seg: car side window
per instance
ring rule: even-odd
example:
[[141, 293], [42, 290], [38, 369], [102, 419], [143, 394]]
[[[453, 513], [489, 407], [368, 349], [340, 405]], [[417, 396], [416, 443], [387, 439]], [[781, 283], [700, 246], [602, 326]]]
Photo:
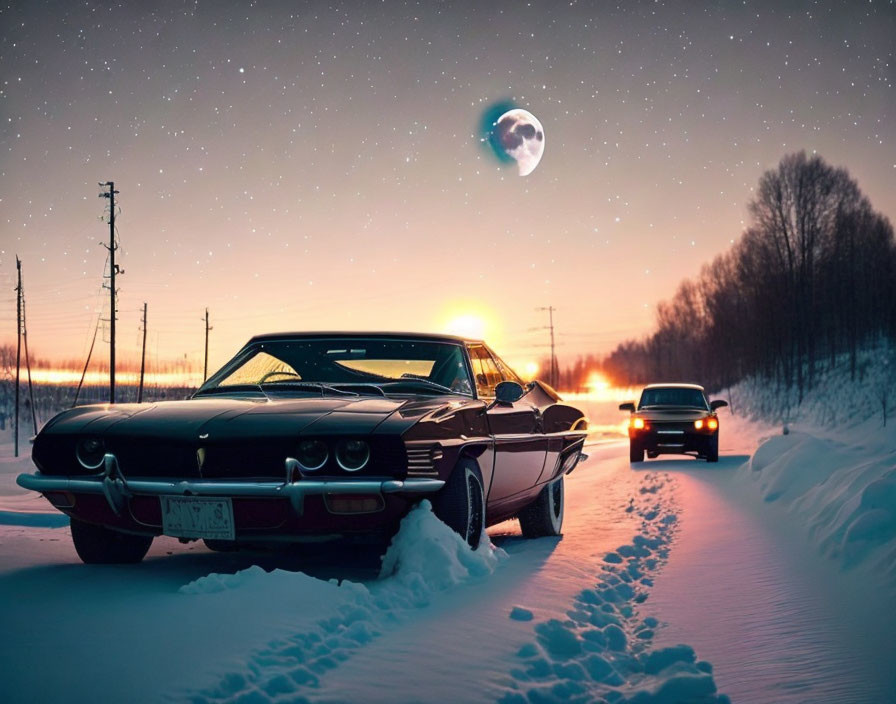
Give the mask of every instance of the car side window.
[[503, 380], [516, 382], [525, 388], [525, 385], [515, 372], [489, 348], [488, 351], [495, 362], [501, 374]]
[[502, 381], [502, 376], [495, 362], [485, 348], [479, 345], [469, 347], [471, 362], [478, 396], [491, 398], [495, 397], [495, 386]]

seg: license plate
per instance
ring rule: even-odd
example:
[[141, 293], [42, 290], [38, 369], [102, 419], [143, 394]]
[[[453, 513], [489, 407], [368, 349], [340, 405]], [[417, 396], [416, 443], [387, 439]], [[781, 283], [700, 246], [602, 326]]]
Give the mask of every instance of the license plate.
[[185, 497], [163, 496], [161, 500], [163, 534], [175, 537], [235, 540], [232, 501], [228, 498]]

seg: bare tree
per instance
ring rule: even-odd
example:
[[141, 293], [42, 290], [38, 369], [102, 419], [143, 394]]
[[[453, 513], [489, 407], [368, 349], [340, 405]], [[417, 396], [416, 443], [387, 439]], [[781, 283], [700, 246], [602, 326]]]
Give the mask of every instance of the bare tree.
[[847, 352], [855, 375], [858, 348], [883, 338], [896, 339], [896, 243], [890, 221], [876, 212], [845, 169], [829, 166], [821, 157], [801, 152], [785, 156], [776, 168], [763, 173], [749, 209], [753, 221], [735, 246], [703, 269], [695, 281], [684, 281], [673, 298], [657, 306], [657, 330], [642, 342], [624, 342], [604, 360], [604, 368], [619, 382], [634, 383], [664, 378], [697, 379], [714, 388], [728, 386], [747, 374], [759, 373], [784, 388], [796, 387], [798, 404], [812, 385], [820, 364], [833, 363], [838, 354]]

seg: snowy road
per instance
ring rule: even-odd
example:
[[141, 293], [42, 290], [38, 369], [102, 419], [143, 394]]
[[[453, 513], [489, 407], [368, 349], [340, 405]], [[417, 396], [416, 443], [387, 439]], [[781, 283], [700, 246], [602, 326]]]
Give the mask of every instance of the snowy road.
[[843, 573], [808, 550], [805, 541], [794, 535], [770, 507], [748, 499], [733, 469], [724, 468], [717, 472], [684, 471], [674, 462], [663, 462], [679, 483], [683, 517], [680, 533], [666, 567], [658, 577], [650, 599], [651, 608], [666, 620], [666, 627], [657, 633], [657, 646], [685, 642], [713, 662], [717, 684], [737, 702], [896, 702], [896, 674], [893, 670], [896, 618], [891, 608], [880, 609], [882, 595], [859, 575]]
[[[522, 540], [513, 521], [489, 530], [495, 549], [479, 555], [457, 548], [422, 511], [413, 529], [403, 530], [396, 574], [377, 580], [378, 561], [355, 550], [321, 547], [288, 557], [214, 554], [201, 547], [160, 538], [142, 565], [110, 567], [80, 565], [65, 528], [45, 528], [23, 512], [31, 505], [16, 495], [0, 497], [0, 599], [0, 700], [7, 701], [343, 701], [526, 701], [594, 701], [617, 689], [631, 701], [675, 701], [718, 690], [741, 702], [894, 702], [893, 615], [864, 607], [881, 603], [880, 595], [858, 579], [813, 556], [768, 507], [748, 498], [749, 488], [738, 483], [735, 470], [751, 456], [761, 431], [731, 419], [722, 438], [722, 459], [717, 467], [689, 459], [652, 461], [630, 467], [623, 442], [589, 446], [590, 459], [569, 476], [563, 539]], [[34, 663], [52, 663], [52, 677]]]

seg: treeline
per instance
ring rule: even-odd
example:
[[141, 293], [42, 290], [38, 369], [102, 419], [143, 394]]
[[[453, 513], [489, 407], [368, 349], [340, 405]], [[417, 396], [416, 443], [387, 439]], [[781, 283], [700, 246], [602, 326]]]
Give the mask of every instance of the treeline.
[[[567, 366], [558, 365], [557, 376], [557, 389], [566, 392], [584, 392], [589, 391], [593, 373], [601, 369], [602, 361], [598, 355], [589, 354], [584, 356], [580, 356], [571, 364]], [[540, 361], [539, 369], [550, 369], [550, 358], [549, 356]], [[545, 381], [548, 377], [542, 377]]]
[[[24, 353], [20, 360], [19, 405], [20, 439], [33, 435], [48, 420], [57, 413], [71, 407], [77, 397], [79, 406], [94, 403], [106, 403], [109, 398], [109, 385], [95, 385], [85, 384], [79, 391], [77, 383], [34, 383], [29, 385]], [[0, 431], [7, 430], [13, 423], [15, 412], [16, 346], [3, 343], [0, 347]], [[150, 380], [144, 387], [143, 398], [145, 402], [185, 398], [195, 391], [195, 387], [154, 383]], [[81, 371], [83, 362], [69, 361], [55, 362], [32, 355], [30, 361], [32, 372], [43, 369], [57, 369]], [[136, 384], [119, 381], [117, 388], [117, 401], [122, 402], [133, 402], [137, 400], [138, 390]], [[187, 365], [172, 361], [159, 370], [163, 372], [189, 370]], [[102, 372], [108, 371], [108, 363], [98, 363], [90, 369]]]
[[896, 339], [896, 243], [891, 222], [875, 210], [845, 169], [829, 166], [821, 157], [800, 152], [783, 157], [777, 168], [764, 173], [749, 207], [751, 224], [734, 247], [703, 268], [697, 279], [683, 281], [673, 298], [658, 305], [656, 331], [644, 340], [622, 342], [602, 363], [603, 370], [618, 384], [638, 384], [653, 381], [694, 381], [716, 390], [752, 374], [759, 374], [776, 383], [797, 388], [800, 401], [805, 390], [812, 387], [819, 369], [847, 353], [854, 375], [858, 350], [883, 338]]
[[[20, 441], [34, 434], [51, 418], [58, 413], [72, 407], [77, 393], [79, 406], [95, 403], [103, 404], [109, 401], [109, 393], [108, 386], [85, 386], [78, 392], [77, 385], [69, 384], [34, 384], [30, 389], [24, 375], [20, 385], [20, 395], [19, 420], [21, 430]], [[0, 431], [13, 426], [15, 410], [15, 381], [0, 377]], [[182, 399], [192, 394], [196, 389], [192, 387], [148, 385], [144, 388], [143, 399], [145, 403], [157, 401]], [[137, 387], [130, 384], [118, 384], [117, 389], [117, 399], [119, 403], [135, 402], [137, 397]]]

